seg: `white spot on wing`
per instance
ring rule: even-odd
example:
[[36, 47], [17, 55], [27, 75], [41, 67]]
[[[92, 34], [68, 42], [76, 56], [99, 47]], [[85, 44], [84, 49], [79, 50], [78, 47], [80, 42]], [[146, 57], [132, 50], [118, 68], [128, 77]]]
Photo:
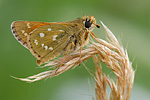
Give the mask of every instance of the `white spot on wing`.
[[37, 45], [38, 45], [38, 43], [34, 43]]
[[63, 32], [65, 30], [60, 30], [58, 31]]
[[46, 51], [48, 48], [48, 46], [43, 47], [45, 48]]
[[41, 44], [42, 48], [44, 45], [45, 44]]
[[25, 33], [25, 30], [21, 30], [21, 33]]
[[58, 35], [54, 35], [56, 36], [53, 36], [53, 41], [57, 40], [56, 39], [56, 37], [58, 37]]
[[49, 47], [49, 50], [53, 50], [53, 48], [51, 47]]
[[40, 37], [44, 37], [45, 34], [43, 33], [39, 33]]
[[46, 29], [49, 31], [51, 31], [51, 28]]
[[24, 32], [24, 36], [27, 36], [29, 34], [25, 33]]
[[38, 44], [37, 40], [34, 40], [34, 42], [37, 46]]
[[26, 24], [28, 28], [31, 28], [30, 23], [28, 23]]

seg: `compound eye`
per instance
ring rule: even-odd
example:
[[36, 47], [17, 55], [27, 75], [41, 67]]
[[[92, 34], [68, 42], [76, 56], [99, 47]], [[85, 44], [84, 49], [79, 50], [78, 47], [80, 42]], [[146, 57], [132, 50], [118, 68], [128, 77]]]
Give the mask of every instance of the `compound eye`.
[[88, 22], [86, 19], [85, 23], [85, 27], [88, 28], [90, 27], [92, 23], [90, 23], [90, 19]]

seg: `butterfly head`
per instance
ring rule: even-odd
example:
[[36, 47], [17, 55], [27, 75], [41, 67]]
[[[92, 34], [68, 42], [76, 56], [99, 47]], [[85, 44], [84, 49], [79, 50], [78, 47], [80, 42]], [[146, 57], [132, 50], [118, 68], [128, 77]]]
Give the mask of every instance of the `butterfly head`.
[[98, 29], [99, 28], [101, 27], [98, 25], [96, 25], [96, 18], [95, 20], [94, 16], [83, 16], [82, 19], [83, 19], [83, 23], [86, 29], [89, 29], [87, 30], [92, 31], [95, 27], [95, 25]]

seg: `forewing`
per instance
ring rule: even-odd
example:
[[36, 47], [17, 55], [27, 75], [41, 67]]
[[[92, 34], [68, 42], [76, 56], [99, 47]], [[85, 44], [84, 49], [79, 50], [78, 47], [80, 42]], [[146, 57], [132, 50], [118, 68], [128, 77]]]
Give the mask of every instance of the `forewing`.
[[64, 49], [68, 44], [69, 43], [71, 34], [68, 33], [70, 33], [70, 29], [68, 27], [61, 24], [54, 24], [50, 25], [42, 26], [36, 29], [29, 34], [28, 39], [28, 45], [31, 52], [37, 59], [39, 62], [40, 60], [39, 64], [46, 62], [61, 54], [63, 54], [64, 50]]
[[11, 25], [11, 29], [13, 34], [18, 41], [27, 48], [28, 48], [27, 43], [27, 37], [29, 34], [31, 32], [38, 27], [50, 24], [52, 23], [39, 22], [27, 21], [14, 21]]

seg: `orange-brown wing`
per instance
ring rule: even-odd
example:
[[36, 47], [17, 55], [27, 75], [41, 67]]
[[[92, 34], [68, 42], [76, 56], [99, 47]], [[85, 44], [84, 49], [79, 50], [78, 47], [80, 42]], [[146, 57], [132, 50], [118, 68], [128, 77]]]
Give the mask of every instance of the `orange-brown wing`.
[[27, 41], [27, 37], [29, 34], [31, 32], [35, 29], [41, 26], [53, 24], [53, 23], [40, 22], [28, 21], [14, 21], [13, 23], [12, 21], [11, 28], [12, 32], [14, 36], [21, 44], [27, 48], [28, 48]]

